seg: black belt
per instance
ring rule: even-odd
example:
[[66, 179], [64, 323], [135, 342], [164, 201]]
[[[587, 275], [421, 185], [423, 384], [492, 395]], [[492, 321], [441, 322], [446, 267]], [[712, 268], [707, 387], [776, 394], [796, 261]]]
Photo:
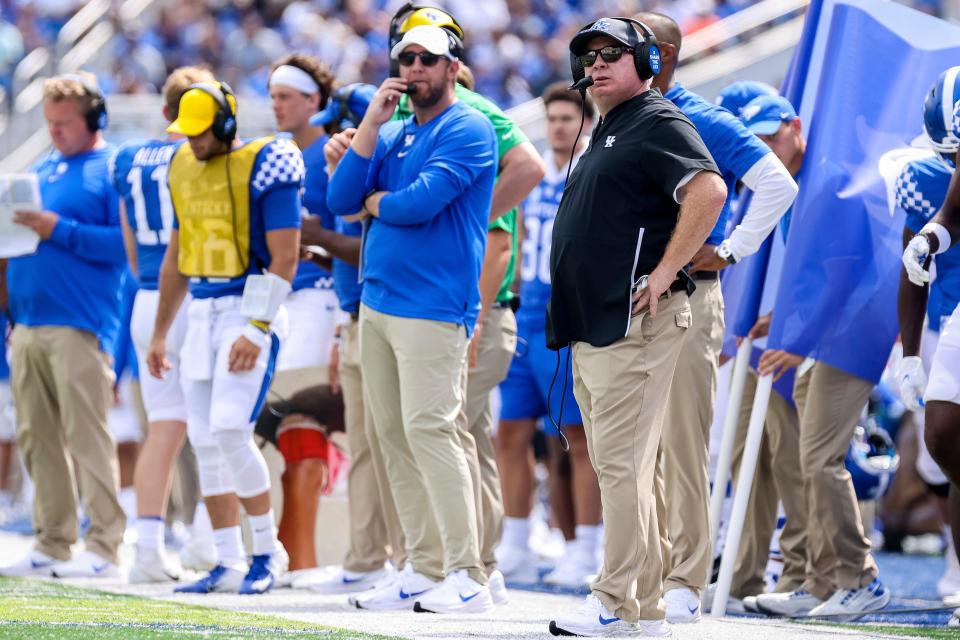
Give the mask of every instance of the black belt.
[[719, 271], [698, 271], [690, 275], [694, 280], [713, 281], [719, 278]]
[[508, 300], [504, 301], [498, 301], [493, 304], [493, 308], [510, 309], [515, 313], [519, 310], [520, 306], [520, 299], [518, 296], [514, 296], [514, 297]]

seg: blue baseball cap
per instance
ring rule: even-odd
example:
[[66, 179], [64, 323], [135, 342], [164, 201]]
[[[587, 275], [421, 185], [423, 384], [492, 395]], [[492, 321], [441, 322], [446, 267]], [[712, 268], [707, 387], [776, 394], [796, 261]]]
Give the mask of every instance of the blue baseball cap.
[[790, 122], [797, 118], [796, 111], [789, 101], [780, 96], [772, 96], [764, 95], [756, 98], [747, 104], [741, 111], [741, 118], [748, 129], [756, 135], [772, 135], [776, 133], [783, 122]]
[[764, 82], [744, 80], [733, 83], [723, 88], [715, 101], [718, 105], [727, 109], [739, 117], [744, 107], [753, 100], [758, 97], [766, 95], [778, 95], [778, 91], [772, 86]]
[[334, 91], [323, 110], [311, 116], [309, 122], [310, 126], [324, 126], [333, 122], [339, 122], [341, 128], [358, 127], [377, 89], [373, 84], [354, 83], [339, 88]]

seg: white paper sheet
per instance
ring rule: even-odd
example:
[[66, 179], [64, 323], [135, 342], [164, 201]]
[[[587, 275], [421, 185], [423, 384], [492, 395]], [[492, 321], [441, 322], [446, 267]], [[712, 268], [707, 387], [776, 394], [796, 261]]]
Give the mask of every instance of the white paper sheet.
[[42, 211], [42, 205], [37, 176], [33, 174], [0, 174], [0, 259], [27, 255], [36, 252], [40, 237], [31, 229], [14, 221], [14, 213], [19, 210], [32, 211]]

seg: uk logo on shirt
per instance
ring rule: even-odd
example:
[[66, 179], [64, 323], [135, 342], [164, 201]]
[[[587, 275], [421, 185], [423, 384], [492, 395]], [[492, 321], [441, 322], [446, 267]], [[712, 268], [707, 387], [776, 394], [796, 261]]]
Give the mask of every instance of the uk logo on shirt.
[[405, 139], [404, 146], [408, 147], [412, 145], [415, 139], [415, 134], [406, 134]]
[[604, 147], [607, 148], [611, 148], [615, 142], [616, 136], [607, 136]]

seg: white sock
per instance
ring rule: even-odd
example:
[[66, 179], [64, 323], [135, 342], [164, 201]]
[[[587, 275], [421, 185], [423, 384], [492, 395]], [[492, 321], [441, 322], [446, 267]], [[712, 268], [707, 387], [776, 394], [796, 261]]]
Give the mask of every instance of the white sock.
[[943, 532], [946, 540], [946, 549], [945, 553], [946, 563], [946, 568], [945, 575], [955, 575], [960, 574], [960, 567], [953, 543], [952, 531], [950, 526], [944, 526]]
[[525, 518], [503, 517], [503, 530], [502, 539], [503, 543], [509, 546], [520, 549], [529, 549], [530, 527], [530, 522], [529, 518]]
[[204, 503], [201, 501], [197, 503], [195, 511], [193, 522], [190, 528], [191, 537], [201, 539], [212, 535], [212, 524], [210, 520], [209, 515]]
[[133, 522], [137, 519], [136, 498], [135, 488], [131, 486], [129, 487], [121, 488], [118, 495], [118, 500], [122, 509], [126, 516], [128, 524]]
[[219, 558], [219, 563], [229, 568], [245, 571], [247, 565], [246, 556], [244, 552], [242, 539], [241, 526], [236, 526], [213, 530], [213, 535]]
[[277, 549], [277, 530], [272, 509], [266, 513], [258, 516], [248, 515], [248, 519], [250, 526], [252, 536], [252, 550], [254, 555], [258, 555], [274, 553]]
[[585, 555], [594, 555], [598, 545], [602, 538], [602, 528], [598, 525], [576, 525], [575, 530], [575, 539], [573, 542], [573, 551], [577, 551]]
[[135, 524], [135, 528], [137, 532], [137, 547], [138, 551], [147, 551], [155, 553], [162, 553], [164, 548], [164, 536], [165, 524], [162, 518], [158, 516], [142, 516], [137, 518]]

